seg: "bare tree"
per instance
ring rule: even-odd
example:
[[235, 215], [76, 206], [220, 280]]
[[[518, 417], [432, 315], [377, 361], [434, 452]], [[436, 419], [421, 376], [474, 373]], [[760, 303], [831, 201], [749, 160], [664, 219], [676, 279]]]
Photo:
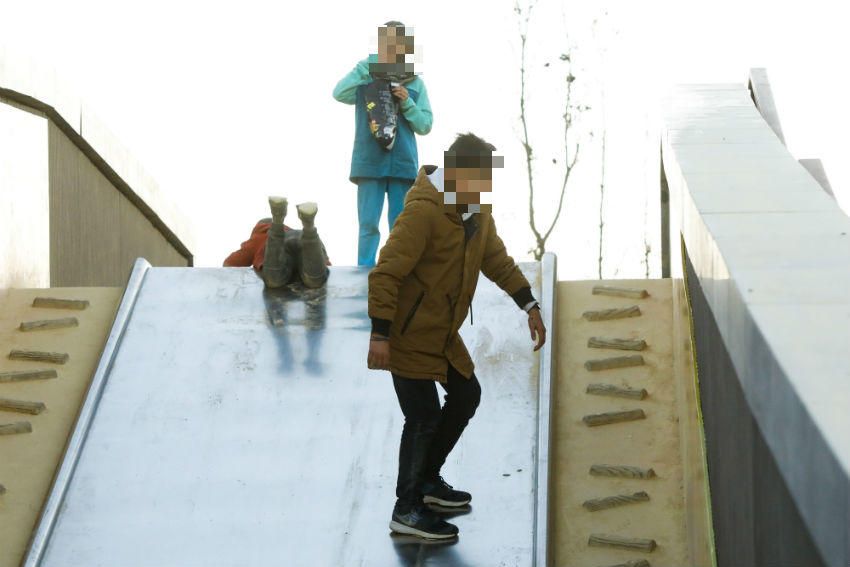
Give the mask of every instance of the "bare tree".
[[[648, 195], [646, 173], [644, 173], [643, 180], [644, 205], [643, 234], [644, 256], [645, 276], [646, 280], [650, 278], [650, 260], [651, 246], [648, 239]], [[644, 117], [646, 126], [645, 131], [645, 148], [653, 147], [650, 142], [649, 122], [649, 118], [646, 113]], [[644, 150], [643, 167], [643, 171], [647, 172], [647, 152]]]
[[599, 229], [598, 252], [598, 279], [602, 280], [603, 258], [604, 226], [604, 207], [605, 185], [606, 148], [607, 131], [603, 125], [601, 147], [601, 163], [600, 182], [599, 186], [600, 190], [599, 209]]
[[[545, 252], [546, 243], [561, 215], [567, 186], [572, 172], [577, 162], [580, 146], [577, 140], [571, 152], [570, 130], [573, 125], [575, 114], [589, 108], [573, 104], [573, 84], [576, 79], [572, 72], [572, 52], [570, 48], [558, 58], [566, 67], [565, 77], [566, 87], [564, 110], [562, 117], [564, 126], [563, 131], [564, 172], [556, 212], [545, 230], [538, 229], [535, 207], [535, 191], [533, 169], [534, 154], [529, 137], [526, 107], [526, 50], [530, 17], [536, 1], [530, 0], [524, 7], [516, 0], [515, 11], [520, 21], [521, 58], [520, 73], [521, 90], [520, 97], [520, 119], [522, 127], [522, 143], [525, 151], [529, 189], [529, 224], [535, 239], [535, 246], [532, 251], [536, 260], [540, 260]], [[557, 164], [557, 159], [552, 159], [553, 164]]]
[[[603, 279], [605, 214], [606, 164], [606, 145], [607, 141], [606, 102], [604, 80], [600, 83], [599, 104], [599, 109], [601, 117], [601, 127], [602, 131], [601, 142], [599, 197], [598, 252], [597, 265], [598, 279]], [[604, 77], [605, 69], [605, 58], [606, 50], [603, 45], [604, 39], [600, 40], [599, 35], [600, 20], [604, 20], [607, 16], [607, 10], [603, 10], [603, 15], [594, 19], [592, 24], [593, 36], [599, 58], [599, 71]], [[614, 273], [615, 277], [619, 272], [619, 266]]]

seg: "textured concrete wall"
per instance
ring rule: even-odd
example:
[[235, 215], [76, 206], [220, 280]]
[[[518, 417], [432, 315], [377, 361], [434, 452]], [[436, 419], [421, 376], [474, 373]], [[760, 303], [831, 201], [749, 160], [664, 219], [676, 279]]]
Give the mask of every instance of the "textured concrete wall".
[[850, 562], [850, 401], [848, 349], [850, 329], [850, 220], [788, 151], [757, 110], [745, 85], [689, 85], [676, 90], [669, 101], [663, 135], [663, 161], [670, 192], [670, 241], [684, 240], [685, 249], [671, 245], [671, 270], [689, 265], [697, 299], [702, 298], [702, 309], [694, 307], [700, 377], [709, 450], [709, 463], [718, 552], [722, 565], [825, 565], [846, 567]]
[[48, 126], [49, 137], [50, 207], [51, 214], [50, 235], [51, 286], [123, 286], [137, 257], [144, 257], [155, 266], [187, 266], [188, 262], [165, 238], [159, 230], [119, 191], [72, 141], [53, 123]]
[[122, 286], [137, 256], [145, 257], [156, 266], [183, 266], [192, 265], [193, 231], [190, 219], [177, 210], [167, 195], [83, 102], [60, 82], [53, 70], [0, 48], [0, 287], [77, 286]]
[[52, 123], [58, 126], [106, 176], [165, 236], [185, 257], [191, 259], [194, 246], [194, 232], [190, 219], [175, 207], [168, 194], [160, 189], [155, 181], [122, 145], [90, 108], [70, 89], [61, 80], [52, 69], [29, 59], [25, 55], [13, 53], [0, 46], [0, 97], [41, 113]]
[[44, 287], [50, 284], [48, 224], [48, 170], [47, 149], [48, 143], [47, 120], [37, 113], [22, 109], [0, 98], [0, 288], [13, 287]]
[[820, 567], [824, 564], [776, 463], [753, 416], [743, 392], [738, 375], [690, 260], [686, 257], [688, 287], [695, 326], [696, 350], [699, 367], [699, 382], [708, 460], [717, 559], [720, 566], [795, 566]]

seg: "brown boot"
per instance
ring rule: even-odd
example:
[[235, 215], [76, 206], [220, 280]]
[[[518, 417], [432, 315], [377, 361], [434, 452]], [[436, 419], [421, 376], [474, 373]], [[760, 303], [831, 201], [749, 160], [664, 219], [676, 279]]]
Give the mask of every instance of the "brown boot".
[[304, 230], [308, 230], [314, 228], [314, 220], [318, 210], [317, 204], [314, 202], [308, 202], [297, 205], [298, 215], [302, 223]]
[[276, 196], [269, 196], [268, 200], [272, 215], [272, 223], [276, 225], [282, 225], [287, 213], [288, 203], [287, 198]]

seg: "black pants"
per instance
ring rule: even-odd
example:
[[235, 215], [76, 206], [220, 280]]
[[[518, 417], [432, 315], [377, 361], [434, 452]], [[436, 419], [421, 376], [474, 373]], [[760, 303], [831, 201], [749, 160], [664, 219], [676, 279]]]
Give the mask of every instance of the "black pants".
[[303, 231], [297, 230], [285, 232], [282, 225], [272, 225], [268, 231], [262, 276], [268, 288], [279, 288], [300, 279], [306, 287], [315, 288], [322, 286], [328, 280], [327, 255], [315, 227]]
[[468, 380], [449, 364], [446, 383], [441, 384], [446, 393], [444, 406], [440, 407], [436, 385], [433, 381], [406, 378], [393, 374], [393, 383], [405, 421], [401, 439], [399, 457], [399, 471], [396, 492], [399, 508], [407, 508], [422, 501], [422, 481], [437, 478], [448, 455], [454, 447], [479, 405], [481, 393], [480, 385], [474, 374]]

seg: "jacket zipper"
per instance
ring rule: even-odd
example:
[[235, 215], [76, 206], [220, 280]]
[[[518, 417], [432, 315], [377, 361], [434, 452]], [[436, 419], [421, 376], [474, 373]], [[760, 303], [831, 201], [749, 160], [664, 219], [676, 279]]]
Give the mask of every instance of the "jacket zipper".
[[400, 334], [404, 334], [411, 322], [420, 304], [424, 297], [425, 293], [424, 291], [421, 291], [415, 302], [407, 316], [401, 330]]
[[471, 326], [474, 325], [474, 318], [472, 304], [472, 300], [470, 297], [470, 324]]
[[453, 304], [450, 296], [447, 293], [446, 296], [449, 306], [450, 320], [450, 324], [449, 331], [444, 342], [443, 351], [445, 352], [449, 341], [452, 335], [452, 329], [454, 322], [454, 304]]

